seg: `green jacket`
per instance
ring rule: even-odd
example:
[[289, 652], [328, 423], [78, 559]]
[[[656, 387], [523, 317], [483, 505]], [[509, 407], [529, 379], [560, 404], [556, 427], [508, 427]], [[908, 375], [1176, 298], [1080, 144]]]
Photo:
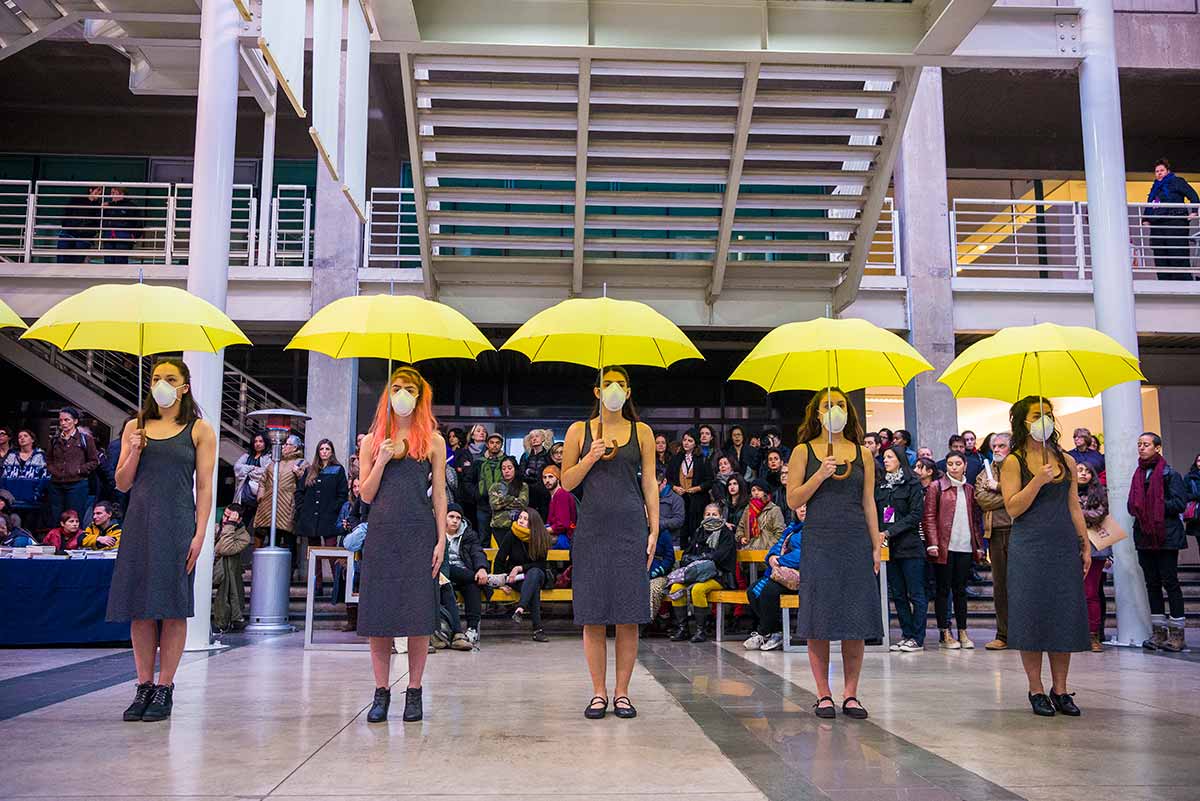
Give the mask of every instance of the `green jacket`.
[[477, 489], [477, 496], [481, 505], [486, 506], [489, 501], [489, 492], [492, 486], [503, 480], [501, 465], [504, 455], [494, 458], [485, 455], [476, 461], [478, 479], [476, 483]]

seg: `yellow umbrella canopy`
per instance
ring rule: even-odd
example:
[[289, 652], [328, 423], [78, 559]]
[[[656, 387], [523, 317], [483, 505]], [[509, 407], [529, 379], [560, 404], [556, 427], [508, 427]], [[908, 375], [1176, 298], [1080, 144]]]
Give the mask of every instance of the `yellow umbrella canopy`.
[[27, 327], [23, 320], [2, 300], [0, 300], [0, 328], [5, 328], [14, 327], [23, 329]]
[[22, 338], [46, 341], [63, 350], [111, 350], [142, 356], [165, 352], [186, 351], [216, 352], [227, 346], [252, 343], [230, 318], [210, 303], [182, 289], [166, 286], [140, 284], [106, 284], [93, 286], [61, 301], [44, 314], [23, 334]]
[[1128, 381], [1145, 380], [1136, 357], [1112, 338], [1091, 328], [1043, 323], [1037, 325], [1006, 328], [964, 350], [939, 378], [958, 397], [983, 397], [1012, 403], [1026, 396], [1064, 397], [1094, 397], [1107, 388]]
[[768, 333], [734, 371], [729, 380], [747, 381], [772, 392], [787, 390], [815, 390], [837, 386], [847, 391], [873, 386], [904, 386], [918, 373], [933, 369], [917, 350], [900, 337], [865, 320], [854, 318], [819, 318], [811, 320], [784, 324]]
[[379, 295], [342, 297], [323, 307], [297, 332], [285, 349], [303, 349], [322, 353], [333, 358], [374, 357], [410, 363], [437, 358], [475, 359], [482, 352], [495, 349], [478, 328], [460, 312], [442, 303], [414, 296]]
[[632, 365], [666, 367], [685, 358], [704, 358], [683, 332], [666, 317], [644, 303], [603, 297], [587, 299], [578, 298], [565, 300], [535, 315], [517, 330], [500, 349], [521, 352], [533, 362], [568, 362], [598, 369], [610, 365]]

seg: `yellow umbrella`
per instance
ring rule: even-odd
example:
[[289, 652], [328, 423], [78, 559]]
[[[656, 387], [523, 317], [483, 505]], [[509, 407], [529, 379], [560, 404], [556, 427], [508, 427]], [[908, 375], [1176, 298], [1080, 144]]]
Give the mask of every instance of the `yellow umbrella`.
[[[639, 302], [600, 297], [588, 299], [578, 298], [565, 300], [537, 314], [520, 327], [500, 349], [521, 352], [533, 362], [567, 362], [601, 370], [608, 365], [633, 365], [666, 367], [680, 360], [704, 358], [683, 332], [670, 320], [647, 305]], [[606, 457], [611, 459], [616, 453], [616, 441]], [[602, 422], [598, 436], [603, 436]]]
[[[375, 357], [387, 359], [390, 379], [393, 360], [409, 363], [438, 358], [474, 359], [482, 352], [495, 349], [477, 327], [458, 311], [444, 304], [419, 297], [380, 294], [345, 297], [323, 306], [297, 333], [284, 349], [303, 349], [322, 353], [333, 358]], [[390, 415], [387, 420], [386, 436], [391, 437]], [[399, 455], [402, 459], [408, 448], [406, 439]]]
[[294, 336], [285, 349], [303, 349], [322, 353], [333, 358], [374, 357], [410, 363], [437, 358], [455, 358], [474, 359], [482, 352], [495, 349], [474, 324], [458, 311], [444, 304], [414, 296], [362, 295], [338, 299], [320, 309]]
[[24, 322], [4, 301], [0, 300], [0, 328], [5, 328], [14, 327], [23, 329], [28, 328]]
[[1091, 328], [1043, 323], [1031, 326], [1008, 327], [969, 347], [954, 360], [938, 380], [947, 385], [956, 397], [983, 397], [1012, 403], [1025, 396], [1094, 397], [1111, 386], [1133, 380], [1145, 380], [1136, 357], [1112, 338]]
[[[847, 391], [873, 386], [905, 386], [916, 374], [933, 369], [917, 350], [900, 337], [865, 320], [854, 318], [817, 318], [812, 320], [784, 324], [770, 331], [737, 367], [729, 379], [755, 383], [770, 392], [789, 390], [828, 390], [835, 386]], [[827, 455], [832, 455], [832, 432], [830, 432]]]
[[134, 284], [106, 284], [93, 286], [61, 301], [40, 317], [21, 337], [49, 342], [62, 350], [104, 350], [124, 352], [138, 357], [138, 392], [139, 426], [142, 397], [142, 357], [163, 352], [189, 351], [216, 352], [227, 346], [252, 343], [230, 318], [210, 303], [182, 289], [138, 283]]

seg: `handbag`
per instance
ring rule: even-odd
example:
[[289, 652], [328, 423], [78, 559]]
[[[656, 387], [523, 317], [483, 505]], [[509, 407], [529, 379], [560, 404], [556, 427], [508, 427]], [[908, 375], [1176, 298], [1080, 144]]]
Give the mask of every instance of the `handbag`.
[[1187, 501], [1182, 517], [1186, 528], [1193, 529], [1200, 526], [1200, 501]]
[[364, 522], [359, 524], [348, 534], [343, 539], [343, 547], [353, 553], [359, 552], [362, 550], [367, 532], [368, 523]]
[[790, 591], [797, 591], [799, 583], [799, 572], [794, 568], [782, 566], [772, 568], [769, 578], [774, 581], [780, 584]]
[[716, 578], [718, 572], [714, 561], [709, 559], [702, 559], [691, 562], [684, 569], [684, 581], [681, 583], [690, 584], [694, 584]]

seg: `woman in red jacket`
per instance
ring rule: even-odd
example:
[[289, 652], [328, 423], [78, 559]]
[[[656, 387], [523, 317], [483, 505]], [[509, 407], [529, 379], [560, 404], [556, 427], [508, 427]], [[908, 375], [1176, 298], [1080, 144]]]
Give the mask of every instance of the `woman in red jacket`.
[[60, 515], [60, 522], [59, 526], [49, 531], [42, 540], [43, 545], [54, 545], [58, 554], [62, 554], [69, 550], [80, 549], [82, 541], [82, 530], [78, 513], [73, 509], [66, 509]]
[[[965, 480], [966, 462], [962, 453], [952, 452], [946, 456], [946, 475], [931, 483], [926, 489], [923, 525], [927, 557], [933, 565], [936, 581], [935, 609], [940, 633], [940, 647], [948, 649], [975, 648], [967, 634], [968, 600], [966, 590], [973, 562], [982, 559], [982, 537], [978, 525], [972, 486]], [[957, 641], [950, 633], [947, 599], [952, 592], [957, 627]]]

